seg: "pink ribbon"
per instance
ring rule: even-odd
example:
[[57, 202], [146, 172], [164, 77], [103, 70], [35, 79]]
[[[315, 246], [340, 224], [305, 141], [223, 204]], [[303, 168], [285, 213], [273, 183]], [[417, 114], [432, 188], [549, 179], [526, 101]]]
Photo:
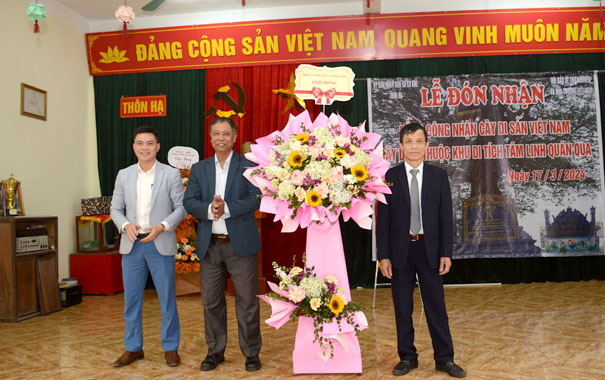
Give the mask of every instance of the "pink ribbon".
[[269, 325], [277, 329], [278, 329], [282, 326], [289, 321], [290, 317], [294, 310], [299, 307], [291, 302], [275, 299], [270, 298], [263, 295], [256, 295], [261, 299], [266, 302], [271, 306], [272, 312], [271, 317], [264, 321]]
[[[313, 87], [312, 91], [311, 92], [314, 97], [317, 104], [325, 104], [330, 105], [332, 101], [332, 100], [336, 94], [336, 92], [335, 88], [332, 88], [326, 91], [324, 91], [317, 87]], [[323, 102], [322, 101], [322, 97], [325, 98], [325, 103]]]

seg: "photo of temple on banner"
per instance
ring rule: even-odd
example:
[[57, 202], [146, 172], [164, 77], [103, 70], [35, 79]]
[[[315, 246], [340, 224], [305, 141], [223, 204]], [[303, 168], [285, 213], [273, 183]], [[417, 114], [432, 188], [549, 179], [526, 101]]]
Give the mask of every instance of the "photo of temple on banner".
[[43, 379], [105, 380], [126, 379], [366, 380], [467, 378], [473, 380], [605, 380], [605, 0], [497, 1], [307, 0], [3, 0], [0, 7], [4, 54], [0, 101], [0, 358], [0, 380]]
[[372, 79], [372, 130], [383, 135], [387, 160], [394, 164], [401, 162], [403, 157], [397, 146], [399, 128], [410, 121], [419, 122], [426, 126], [430, 142], [426, 160], [447, 170], [450, 177], [455, 213], [455, 258], [486, 258], [603, 255], [603, 195], [605, 191], [602, 166], [602, 131], [598, 108], [597, 83], [593, 72], [495, 75], [478, 75], [377, 79]]

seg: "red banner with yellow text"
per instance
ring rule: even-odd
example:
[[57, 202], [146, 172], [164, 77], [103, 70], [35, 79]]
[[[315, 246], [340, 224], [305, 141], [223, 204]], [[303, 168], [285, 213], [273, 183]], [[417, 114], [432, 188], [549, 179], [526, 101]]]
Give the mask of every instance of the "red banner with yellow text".
[[124, 97], [120, 97], [120, 118], [146, 117], [159, 117], [166, 116], [167, 100], [166, 95], [154, 95], [152, 96], [146, 96]]
[[122, 39], [122, 31], [86, 34], [90, 75], [102, 75], [166, 70], [179, 70], [216, 67], [310, 62], [352, 61], [490, 55], [577, 53], [605, 52], [604, 36], [599, 9], [595, 7], [578, 8], [491, 10], [371, 15], [293, 19], [148, 29], [129, 31], [127, 39]]

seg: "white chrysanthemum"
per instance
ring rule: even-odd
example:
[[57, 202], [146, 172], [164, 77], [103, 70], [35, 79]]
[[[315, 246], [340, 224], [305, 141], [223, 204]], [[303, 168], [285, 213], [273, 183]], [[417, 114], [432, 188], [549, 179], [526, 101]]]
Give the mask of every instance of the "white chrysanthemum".
[[336, 206], [340, 206], [346, 204], [350, 201], [352, 197], [351, 193], [344, 188], [341, 183], [335, 186], [333, 185], [330, 189], [329, 199], [332, 204]]
[[336, 291], [335, 295], [339, 296], [342, 300], [344, 305], [347, 305], [350, 301], [348, 297], [342, 288], [337, 288]]
[[310, 146], [308, 150], [308, 154], [314, 159], [315, 159], [323, 152], [323, 148], [319, 145], [315, 144], [317, 145]]
[[338, 279], [336, 275], [331, 273], [326, 275], [326, 282], [336, 285], [338, 284]]
[[308, 297], [315, 298], [320, 298], [323, 291], [328, 289], [321, 278], [315, 277], [306, 277], [301, 280], [299, 286], [304, 289]]
[[299, 186], [300, 187], [297, 187], [294, 193], [294, 194], [299, 202], [303, 202], [305, 200], [307, 192], [306, 191], [304, 188]]
[[323, 139], [325, 139], [330, 138], [328, 139], [333, 139], [332, 133], [330, 129], [326, 127], [317, 127], [313, 130], [312, 135], [315, 136], [318, 140]]
[[335, 138], [336, 143], [341, 147], [347, 144], [351, 144], [349, 143], [351, 142], [349, 137], [342, 135], [337, 135]]
[[371, 160], [369, 155], [361, 150], [357, 150], [359, 151], [356, 151], [353, 157], [358, 164], [367, 167], [370, 163]]
[[349, 193], [354, 197], [358, 194], [360, 189], [358, 186], [354, 185], [347, 185], [346, 188]]
[[283, 159], [287, 159], [289, 155], [293, 150], [294, 149], [291, 149], [289, 144], [285, 144], [275, 147], [276, 151], [279, 152], [281, 158]]
[[275, 268], [276, 275], [280, 280], [289, 279], [286, 272], [284, 271], [280, 268], [279, 267], [277, 268], [273, 267]]
[[289, 179], [290, 177], [290, 173], [288, 170], [282, 169], [281, 169], [278, 174], [278, 179], [281, 181], [285, 181]]
[[355, 157], [347, 154], [342, 158], [340, 160], [340, 164], [344, 167], [349, 169], [356, 165], [357, 165], [357, 163]]
[[317, 311], [321, 305], [321, 300], [318, 298], [312, 298], [309, 303], [312, 310]]
[[311, 161], [306, 167], [304, 171], [309, 174], [312, 179], [320, 179], [325, 176], [331, 174], [331, 166], [329, 161], [323, 160], [321, 161]]
[[274, 150], [276, 149], [271, 149], [269, 156], [269, 159], [272, 165], [279, 165], [280, 161], [278, 158], [278, 151]]
[[271, 179], [277, 177], [282, 169], [278, 166], [272, 165], [270, 166], [268, 166], [263, 169], [266, 175], [267, 174]]
[[280, 183], [278, 187], [278, 195], [280, 199], [286, 201], [294, 194], [295, 188], [290, 182], [286, 181], [281, 183]]
[[289, 288], [291, 284], [291, 280], [290, 279], [286, 279], [281, 281], [280, 280], [279, 287], [281, 290], [285, 290]]
[[348, 174], [343, 176], [343, 182], [346, 184], [355, 184], [357, 181], [354, 175], [350, 174]]
[[328, 185], [331, 185], [333, 182], [333, 178], [331, 173], [329, 173], [322, 177], [321, 180], [322, 182]]
[[302, 143], [301, 145], [300, 141], [296, 140], [295, 136], [293, 135], [290, 140], [289, 144], [290, 146], [290, 150], [293, 151], [299, 150], [300, 151], [302, 147]]

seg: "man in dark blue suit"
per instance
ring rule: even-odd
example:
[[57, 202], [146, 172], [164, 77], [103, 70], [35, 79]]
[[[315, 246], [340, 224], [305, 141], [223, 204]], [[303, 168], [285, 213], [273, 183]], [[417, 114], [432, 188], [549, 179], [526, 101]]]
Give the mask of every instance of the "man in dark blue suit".
[[254, 213], [260, 206], [259, 190], [243, 176], [245, 169], [256, 165], [232, 151], [237, 131], [235, 122], [229, 118], [219, 117], [212, 120], [209, 127], [211, 142], [216, 155], [193, 165], [184, 199], [185, 209], [199, 220], [197, 243], [197, 251], [200, 257], [201, 296], [204, 309], [205, 331], [208, 353], [201, 365], [201, 371], [213, 370], [223, 361], [227, 338], [227, 318], [224, 292], [227, 274], [231, 277], [235, 289], [239, 339], [241, 351], [246, 358], [245, 369], [250, 372], [259, 370], [261, 366], [259, 355], [261, 344], [259, 302], [256, 296], [258, 292], [257, 253], [260, 249], [260, 241]]
[[452, 263], [453, 229], [451, 192], [447, 173], [442, 169], [423, 162], [428, 143], [426, 130], [419, 123], [410, 123], [400, 130], [400, 148], [405, 157], [405, 162], [390, 169], [386, 174], [386, 181], [392, 184], [392, 194], [386, 196], [387, 204], [379, 203], [377, 213], [377, 256], [380, 261], [381, 273], [391, 281], [397, 328], [398, 350], [400, 361], [393, 370], [393, 375], [403, 375], [418, 367], [418, 356], [414, 343], [414, 332], [412, 320], [413, 304], [413, 292], [417, 275], [434, 351], [434, 358], [437, 370], [445, 372], [454, 377], [466, 377], [465, 371], [453, 362], [454, 352], [444, 297], [442, 276], [449, 272]]

